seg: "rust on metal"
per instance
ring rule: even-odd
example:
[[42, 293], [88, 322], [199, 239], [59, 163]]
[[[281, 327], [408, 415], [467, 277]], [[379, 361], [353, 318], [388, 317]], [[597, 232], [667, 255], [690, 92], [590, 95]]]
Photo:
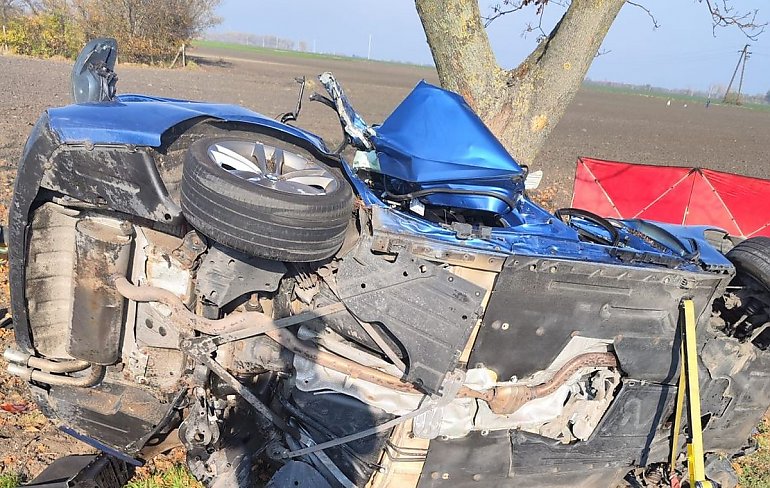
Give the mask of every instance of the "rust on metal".
[[91, 365], [90, 371], [85, 376], [68, 376], [49, 373], [15, 364], [10, 364], [7, 369], [9, 374], [20, 377], [26, 381], [33, 381], [50, 385], [63, 386], [83, 387], [85, 388], [95, 386], [103, 379], [106, 369], [103, 365]]
[[505, 415], [514, 413], [526, 403], [534, 399], [544, 397], [554, 392], [568, 380], [571, 376], [582, 368], [591, 367], [619, 367], [614, 353], [606, 352], [604, 353], [587, 353], [576, 356], [563, 365], [548, 381], [536, 386], [520, 385], [500, 386], [483, 393], [481, 398], [487, 401], [493, 412]]
[[187, 309], [181, 299], [171, 292], [162, 288], [150, 286], [136, 286], [129, 282], [124, 276], [114, 275], [111, 280], [118, 292], [124, 297], [137, 302], [160, 302], [171, 309], [171, 319], [181, 331], [199, 331], [209, 335], [216, 335], [256, 323], [268, 325], [273, 322], [271, 318], [260, 312], [247, 312], [232, 314], [224, 318], [215, 320], [196, 315]]
[[[179, 298], [171, 292], [157, 287], [132, 285], [124, 276], [113, 276], [113, 282], [119, 293], [125, 297], [138, 302], [156, 301], [167, 305], [172, 311], [171, 317], [182, 329], [198, 331], [213, 335], [230, 332], [231, 340], [240, 339], [236, 330], [248, 325], [276, 326], [265, 330], [264, 334], [288, 350], [320, 365], [341, 373], [401, 392], [413, 394], [423, 394], [415, 386], [389, 374], [306, 344], [285, 328], [279, 326], [278, 322], [294, 319], [299, 320], [298, 316], [275, 320], [260, 312], [245, 312], [232, 314], [222, 319], [214, 320], [195, 315], [187, 309]], [[477, 391], [467, 387], [461, 387], [457, 396], [463, 398], [474, 398], [486, 401], [494, 413], [506, 415], [513, 413], [529, 401], [551, 394], [562, 385], [577, 371], [586, 367], [617, 367], [618, 363], [613, 353], [583, 353], [568, 361], [546, 382], [536, 386], [518, 384], [499, 386], [483, 391]]]
[[185, 235], [181, 244], [177, 248], [172, 251], [172, 256], [181, 264], [184, 269], [189, 269], [193, 268], [195, 263], [198, 258], [206, 249], [206, 245], [203, 237], [194, 230], [189, 232]]
[[348, 375], [354, 378], [358, 378], [372, 383], [406, 393], [421, 394], [414, 386], [396, 377], [376, 369], [365, 366], [345, 358], [312, 347], [300, 340], [292, 333], [284, 328], [266, 332], [266, 335], [285, 348], [310, 360], [320, 365]]

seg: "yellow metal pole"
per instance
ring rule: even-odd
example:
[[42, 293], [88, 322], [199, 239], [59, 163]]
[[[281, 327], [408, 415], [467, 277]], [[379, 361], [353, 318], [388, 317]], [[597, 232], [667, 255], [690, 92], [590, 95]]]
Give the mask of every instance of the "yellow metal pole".
[[[697, 356], [696, 321], [694, 304], [691, 299], [683, 300], [684, 315], [684, 322], [682, 342], [684, 353], [684, 362], [681, 375], [685, 375], [686, 391], [688, 402], [688, 416], [689, 436], [687, 448], [690, 487], [711, 488], [713, 484], [707, 480], [705, 475], [704, 454], [702, 431]], [[684, 392], [678, 392], [679, 396]]]
[[682, 333], [682, 342], [680, 346], [680, 375], [678, 383], [677, 396], [674, 421], [670, 461], [670, 477], [672, 478], [677, 475], [675, 472], [677, 453], [678, 455], [679, 435], [681, 428], [681, 420], [683, 409], [686, 387], [685, 360], [684, 351], [684, 338]]

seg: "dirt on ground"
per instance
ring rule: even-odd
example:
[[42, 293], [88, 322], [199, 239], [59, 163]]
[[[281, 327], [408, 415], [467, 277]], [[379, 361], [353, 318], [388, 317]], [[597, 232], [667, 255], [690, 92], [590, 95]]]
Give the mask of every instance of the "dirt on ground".
[[[582, 156], [651, 164], [697, 166], [761, 177], [770, 177], [767, 145], [770, 140], [770, 113], [734, 107], [693, 105], [659, 98], [615, 94], [584, 89], [577, 95], [533, 167], [546, 170], [543, 194], [553, 207], [568, 205], [576, 158]], [[209, 49], [192, 52], [206, 57], [194, 58], [196, 66], [176, 70], [120, 65], [118, 91], [239, 104], [273, 117], [294, 108], [298, 87], [293, 78], [304, 75], [310, 81], [307, 92], [322, 91], [314, 77], [325, 70], [334, 72], [357, 109], [369, 123], [381, 122], [420, 79], [438, 83], [434, 69], [407, 65], [331, 59], [315, 59]], [[70, 60], [45, 60], [0, 55], [0, 220], [5, 225], [15, 172], [27, 135], [44, 109], [69, 103]], [[0, 472], [19, 472], [25, 480], [34, 476], [55, 458], [71, 453], [89, 452], [89, 447], [60, 433], [33, 405], [22, 382], [5, 374], [6, 363], [0, 358]], [[336, 115], [323, 105], [306, 101], [298, 125], [324, 136], [332, 145], [341, 139]], [[0, 308], [8, 308], [7, 269], [0, 265]], [[0, 328], [0, 350], [13, 342], [12, 331]]]

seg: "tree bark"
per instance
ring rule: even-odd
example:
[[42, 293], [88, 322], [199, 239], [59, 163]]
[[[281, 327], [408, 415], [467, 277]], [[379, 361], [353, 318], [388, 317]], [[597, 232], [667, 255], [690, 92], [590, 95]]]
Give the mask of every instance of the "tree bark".
[[441, 84], [444, 88], [461, 94], [508, 150], [520, 163], [531, 164], [578, 90], [608, 30], [626, 0], [573, 0], [562, 18], [553, 30], [517, 68], [507, 72], [499, 67], [482, 23], [477, 0], [414, 0], [436, 65]]

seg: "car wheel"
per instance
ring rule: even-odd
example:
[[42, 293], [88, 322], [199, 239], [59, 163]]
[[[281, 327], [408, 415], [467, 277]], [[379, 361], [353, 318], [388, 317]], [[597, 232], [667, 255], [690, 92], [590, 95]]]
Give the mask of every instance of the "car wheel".
[[286, 262], [312, 262], [330, 257], [341, 247], [351, 215], [353, 195], [349, 184], [338, 171], [320, 162], [303, 149], [269, 136], [255, 134], [249, 137], [227, 136], [199, 140], [191, 145], [185, 158], [181, 186], [181, 204], [184, 216], [195, 229], [217, 242], [252, 255]]
[[729, 251], [726, 255], [731, 262], [735, 265], [738, 279], [746, 277], [753, 281], [753, 285], [763, 287], [765, 292], [770, 292], [770, 238], [766, 237], [754, 237], [741, 242]]
[[[736, 275], [731, 282], [724, 299], [720, 302], [715, 302], [716, 308], [725, 322], [725, 332], [742, 341], [749, 340], [761, 350], [766, 351], [770, 346], [770, 328], [762, 326], [768, 321], [768, 310], [770, 310], [770, 237], [754, 237], [738, 244], [726, 254], [736, 268]], [[739, 306], [735, 309], [735, 297]], [[731, 306], [727, 306], [727, 302], [734, 302]]]

